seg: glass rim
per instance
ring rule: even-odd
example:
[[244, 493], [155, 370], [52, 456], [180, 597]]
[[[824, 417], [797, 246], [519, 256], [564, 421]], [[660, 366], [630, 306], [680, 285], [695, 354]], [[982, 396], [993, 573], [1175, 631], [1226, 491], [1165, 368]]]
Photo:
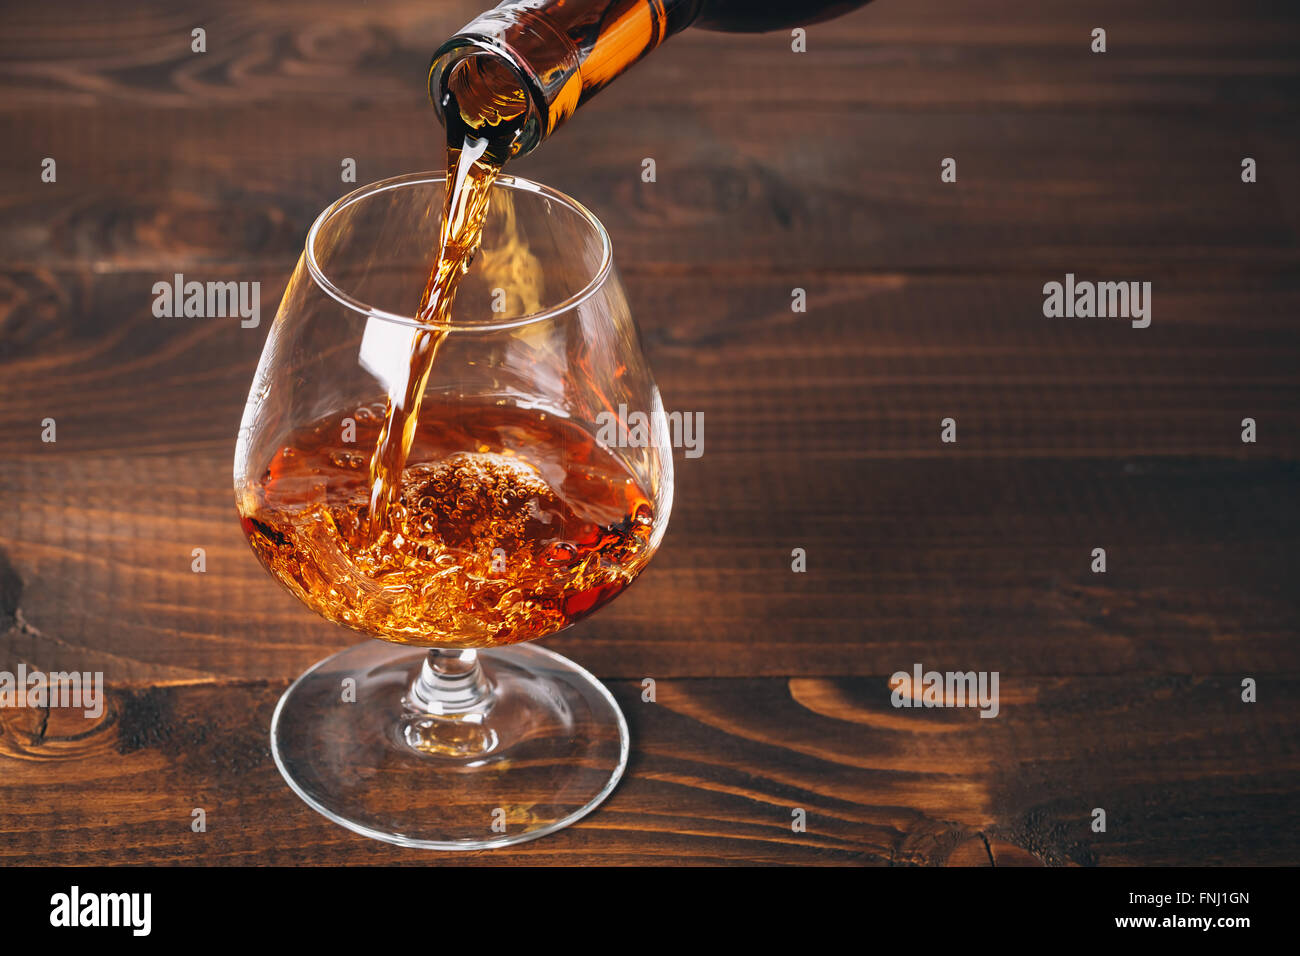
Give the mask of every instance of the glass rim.
[[594, 214], [578, 201], [555, 189], [525, 178], [506, 174], [499, 175], [494, 185], [543, 196], [560, 204], [576, 214], [593, 228], [602, 245], [601, 260], [592, 277], [582, 289], [555, 305], [539, 311], [498, 321], [435, 323], [420, 322], [410, 315], [397, 314], [369, 305], [338, 286], [321, 267], [316, 258], [316, 242], [320, 229], [335, 216], [354, 204], [379, 193], [398, 188], [446, 181], [445, 170], [405, 174], [376, 181], [360, 187], [337, 199], [319, 214], [307, 234], [304, 256], [313, 283], [341, 305], [367, 318], [376, 318], [417, 329], [445, 332], [458, 331], [497, 331], [522, 327], [551, 319], [572, 310], [591, 297], [604, 285], [612, 270], [613, 259], [612, 242], [606, 228]]

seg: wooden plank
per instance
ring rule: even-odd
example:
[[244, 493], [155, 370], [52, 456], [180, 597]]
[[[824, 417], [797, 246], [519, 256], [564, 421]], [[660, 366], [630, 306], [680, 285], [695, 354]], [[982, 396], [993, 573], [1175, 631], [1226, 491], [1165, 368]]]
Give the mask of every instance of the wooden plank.
[[[634, 272], [624, 279], [668, 409], [704, 414], [703, 458], [681, 462], [683, 474], [723, 457], [814, 459], [987, 458], [1181, 456], [1294, 459], [1300, 452], [1300, 387], [1294, 361], [1300, 342], [1293, 318], [1300, 305], [1300, 281], [1255, 277], [1171, 277], [1153, 283], [1151, 327], [1136, 330], [1125, 319], [1045, 318], [1041, 281], [1021, 276], [955, 277], [811, 276], [806, 281], [807, 313], [791, 312], [791, 278], [780, 276], [649, 275]], [[51, 455], [229, 453], [254, 370], [286, 279], [286, 271], [265, 265], [252, 271], [212, 265], [189, 274], [195, 279], [261, 281], [261, 326], [243, 329], [238, 318], [155, 318], [152, 287], [168, 272], [12, 271], [0, 274], [0, 326], [7, 342], [0, 385], [0, 447], [9, 460], [51, 461]], [[951, 415], [961, 426], [955, 445], [939, 442], [940, 420]], [[39, 422], [50, 415], [60, 422], [57, 445], [42, 443]], [[1257, 419], [1258, 443], [1245, 447], [1240, 440], [1242, 417]], [[780, 467], [802, 470], [798, 459]]]
[[[681, 483], [678, 509], [662, 549], [640, 582], [601, 614], [547, 643], [607, 677], [879, 673], [919, 646], [944, 657], [1043, 674], [1134, 672], [1200, 674], [1256, 667], [1295, 673], [1294, 639], [1300, 614], [1291, 569], [1300, 523], [1293, 464], [1184, 461], [913, 462], [803, 461], [803, 473], [757, 470], [748, 461], [716, 459]], [[288, 678], [356, 636], [314, 617], [266, 576], [243, 542], [216, 460], [103, 456], [64, 485], [67, 463], [21, 468], [7, 478], [3, 505], [15, 514], [4, 541], [22, 622], [0, 638], [0, 650], [47, 668], [103, 669], [115, 683], [190, 681], [230, 677]], [[176, 482], [123, 494], [142, 467]], [[791, 573], [791, 549], [807, 549], [809, 572]], [[1089, 571], [1095, 547], [1107, 549], [1107, 574]], [[207, 573], [191, 572], [191, 551], [205, 548]], [[711, 497], [705, 487], [729, 488], [727, 496]]]
[[[632, 278], [632, 300], [651, 317], [647, 339], [669, 408], [704, 415], [703, 456], [678, 455], [676, 506], [669, 533], [645, 580], [591, 621], [553, 642], [607, 677], [875, 673], [917, 639], [957, 656], [991, 644], [1002, 660], [1038, 673], [1217, 672], [1243, 666], [1257, 654], [1293, 672], [1290, 647], [1300, 612], [1288, 575], [1300, 527], [1293, 489], [1298, 436], [1293, 283], [1208, 279], [1168, 293], [1150, 329], [1034, 315], [1039, 290], [1017, 280], [826, 280], [812, 288], [809, 313], [792, 314], [780, 281]], [[0, 637], [0, 646], [48, 666], [81, 666], [86, 655], [122, 683], [292, 676], [349, 635], [312, 617], [262, 572], [236, 529], [229, 475], [234, 436], [264, 329], [241, 329], [236, 320], [158, 320], [149, 313], [151, 276], [110, 272], [75, 285], [65, 274], [11, 276], [26, 305], [13, 311], [16, 345], [0, 388], [0, 425], [6, 460], [0, 499], [13, 516], [0, 543], [19, 582], [25, 627]], [[1258, 421], [1259, 443], [1242, 445], [1239, 421], [1248, 414]], [[1094, 546], [1108, 549], [1108, 575], [1088, 571]], [[957, 445], [940, 442], [940, 419], [958, 420]], [[790, 572], [795, 547], [808, 550], [809, 574]], [[42, 443], [40, 421], [57, 419], [59, 442]], [[207, 550], [208, 573], [189, 571], [194, 547]], [[699, 303], [694, 314], [672, 311], [682, 300]]]
[[[0, 780], [0, 860], [51, 864], [204, 862], [208, 864], [417, 863], [802, 864], [988, 865], [990, 851], [1004, 864], [1263, 864], [1289, 861], [1287, 843], [1276, 838], [1297, 824], [1292, 792], [1300, 778], [1296, 732], [1300, 687], [1294, 679], [1265, 679], [1258, 705], [1241, 704], [1236, 677], [1039, 679], [1003, 674], [1000, 714], [990, 721], [969, 710], [904, 710], [891, 707], [886, 679], [659, 681], [654, 704], [642, 702], [640, 684], [619, 681], [613, 688], [632, 725], [634, 754], [628, 777], [600, 811], [570, 829], [508, 851], [454, 855], [402, 850], [352, 835], [309, 810], [284, 786], [267, 752], [266, 728], [282, 682], [179, 687], [118, 694], [95, 732], [86, 732], [84, 719], [55, 710], [38, 738], [39, 712], [1, 711], [6, 773]], [[189, 830], [194, 807], [207, 811], [207, 833]], [[1092, 809], [1107, 809], [1106, 833], [1091, 832]], [[791, 831], [793, 809], [807, 812], [807, 833]]]
[[[881, 0], [833, 21], [808, 27], [808, 53], [792, 54], [787, 32], [740, 36], [688, 29], [635, 68], [634, 79], [614, 84], [585, 110], [662, 109], [681, 115], [726, 102], [741, 110], [817, 110], [830, 113], [904, 105], [910, 110], [987, 108], [1111, 110], [1117, 108], [1233, 112], [1243, 102], [1254, 112], [1293, 111], [1300, 77], [1293, 57], [1300, 30], [1285, 0], [1247, 0], [1229, 5], [1207, 0], [1148, 0], [1138, 7], [1127, 0], [1092, 0], [1084, 7], [1066, 0], [991, 0], [976, 6], [944, 0]], [[344, 0], [296, 0], [272, 4], [238, 0], [214, 8], [197, 0], [136, 0], [125, 12], [85, 0], [8, 11], [0, 48], [6, 94], [0, 109], [120, 103], [171, 106], [338, 101], [368, 108], [398, 101], [421, 105], [428, 60], [435, 46], [487, 6], [490, 0], [391, 0], [382, 4], [352, 4]], [[1091, 54], [1091, 31], [1099, 25], [1108, 29], [1108, 53]], [[189, 31], [199, 25], [208, 31], [208, 52], [194, 55]]]
[[[1164, 281], [1171, 275], [1234, 274], [1295, 275], [1300, 196], [1286, 170], [1300, 163], [1296, 116], [1263, 117], [1248, 112], [1216, 122], [1209, 137], [1203, 115], [1053, 112], [1025, 120], [1010, 112], [872, 112], [840, 119], [826, 114], [741, 114], [718, 106], [681, 116], [611, 113], [566, 131], [513, 170], [568, 192], [592, 208], [611, 231], [620, 268], [630, 274], [786, 275], [794, 285], [828, 273], [1021, 273], [1039, 284], [1070, 272], [1098, 279]], [[0, 158], [4, 208], [12, 226], [0, 238], [7, 268], [184, 271], [223, 265], [289, 270], [317, 213], [355, 185], [340, 182], [341, 161], [355, 158], [360, 182], [442, 165], [438, 126], [424, 110], [171, 110], [118, 106], [56, 114], [0, 113], [0, 137], [16, 145]], [[1242, 156], [1258, 159], [1260, 182], [1239, 181]], [[39, 182], [42, 158], [57, 159], [59, 182]], [[957, 159], [958, 183], [940, 183], [940, 160]], [[641, 182], [642, 160], [655, 158], [657, 182]]]

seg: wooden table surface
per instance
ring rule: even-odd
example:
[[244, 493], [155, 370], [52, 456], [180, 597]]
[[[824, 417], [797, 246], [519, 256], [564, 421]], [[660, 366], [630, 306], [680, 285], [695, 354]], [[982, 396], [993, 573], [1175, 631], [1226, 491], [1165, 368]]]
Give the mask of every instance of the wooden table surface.
[[[230, 485], [234, 435], [267, 327], [313, 217], [342, 192], [341, 161], [355, 158], [359, 183], [439, 165], [439, 129], [421, 89], [428, 54], [483, 4], [429, 0], [52, 2], [4, 6], [0, 33], [0, 668], [103, 671], [111, 704], [97, 723], [58, 709], [0, 709], [0, 863], [318, 863], [1275, 864], [1300, 862], [1300, 605], [1296, 584], [1300, 467], [1300, 17], [1290, 2], [884, 0], [808, 31], [808, 52], [791, 53], [789, 35], [682, 34], [597, 98], [516, 172], [571, 192], [605, 221], [668, 408], [704, 414], [704, 456], [677, 460], [677, 500], [663, 548], [635, 587], [594, 617], [546, 643], [602, 676], [626, 710], [634, 740], [628, 776], [603, 807], [571, 829], [508, 851], [446, 856], [372, 843], [324, 820], [289, 792], [268, 756], [268, 723], [278, 695], [299, 672], [356, 637], [312, 616], [261, 569], [238, 530]], [[913, 667], [1000, 673], [1000, 714], [892, 708], [887, 676]], [[1042, 285], [1065, 277], [1152, 282], [1152, 323], [1044, 317]], [[154, 318], [152, 284], [180, 272], [188, 279], [261, 281], [264, 320]], [[940, 442], [940, 419], [956, 419], [958, 442]], [[190, 52], [191, 28], [206, 29], [207, 53]], [[1108, 53], [1090, 52], [1094, 27], [1107, 29]], [[939, 181], [944, 157], [957, 159], [957, 183]], [[791, 572], [791, 549], [807, 549], [807, 573]], [[1257, 160], [1258, 182], [1242, 183], [1242, 158]], [[208, 832], [191, 832], [192, 808], [206, 809]], [[794, 287], [807, 290], [807, 313], [791, 312]], [[807, 810], [807, 833], [791, 832], [794, 807]], [[1256, 419], [1258, 442], [1242, 443], [1244, 417]], [[1241, 701], [1243, 678], [1257, 681], [1258, 702]], [[657, 182], [641, 182], [643, 158], [656, 159]], [[57, 181], [41, 182], [43, 158], [56, 159]], [[1097, 547], [1107, 550], [1106, 574], [1089, 569]], [[644, 677], [657, 680], [657, 701], [641, 701]], [[56, 419], [57, 442], [42, 442], [43, 419]]]

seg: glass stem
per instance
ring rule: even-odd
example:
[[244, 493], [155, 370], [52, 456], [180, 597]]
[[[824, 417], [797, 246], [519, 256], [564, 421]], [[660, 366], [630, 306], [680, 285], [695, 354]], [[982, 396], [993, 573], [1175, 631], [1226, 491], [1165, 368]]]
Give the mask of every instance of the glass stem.
[[403, 700], [405, 714], [399, 724], [400, 734], [410, 748], [427, 756], [460, 760], [481, 758], [498, 749], [499, 737], [487, 719], [494, 702], [492, 685], [485, 676], [476, 650], [430, 649]]
[[484, 711], [491, 700], [492, 689], [484, 674], [475, 649], [447, 649], [431, 648], [423, 662], [419, 674], [413, 682], [405, 700], [408, 709], [421, 714], [436, 716], [452, 717]]

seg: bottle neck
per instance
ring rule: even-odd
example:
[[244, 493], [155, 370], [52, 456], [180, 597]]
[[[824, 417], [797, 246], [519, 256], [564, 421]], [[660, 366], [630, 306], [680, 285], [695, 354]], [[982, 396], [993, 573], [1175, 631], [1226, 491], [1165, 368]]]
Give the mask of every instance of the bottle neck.
[[498, 162], [530, 152], [553, 133], [579, 106], [669, 37], [691, 24], [704, 5], [704, 0], [511, 0], [478, 16], [435, 51], [429, 74], [429, 95], [448, 132], [449, 143], [458, 146], [466, 134], [489, 139], [488, 155]]

